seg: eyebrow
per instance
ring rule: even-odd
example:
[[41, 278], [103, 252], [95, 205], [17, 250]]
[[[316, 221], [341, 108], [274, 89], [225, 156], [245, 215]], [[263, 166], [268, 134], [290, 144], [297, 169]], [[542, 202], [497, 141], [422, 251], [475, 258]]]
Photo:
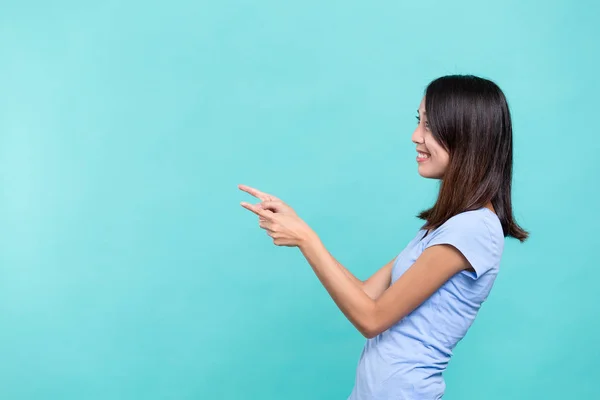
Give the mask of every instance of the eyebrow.
[[[417, 110], [417, 113], [420, 114], [420, 110]], [[423, 114], [426, 115], [426, 111], [423, 111]]]

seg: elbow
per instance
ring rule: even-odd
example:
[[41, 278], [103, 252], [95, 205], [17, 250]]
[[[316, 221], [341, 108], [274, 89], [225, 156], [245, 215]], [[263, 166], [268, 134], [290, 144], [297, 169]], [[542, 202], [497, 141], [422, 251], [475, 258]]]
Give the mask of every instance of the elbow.
[[374, 331], [369, 331], [361, 330], [361, 334], [367, 339], [371, 339], [377, 336], [380, 333], [378, 333]]
[[381, 333], [379, 330], [372, 329], [368, 329], [362, 328], [360, 331], [363, 336], [368, 339], [371, 339], [377, 336]]
[[374, 319], [369, 319], [360, 324], [358, 329], [363, 336], [368, 339], [372, 339], [382, 333], [383, 331], [380, 326]]
[[374, 307], [359, 320], [356, 326], [362, 335], [367, 339], [371, 339], [379, 335], [391, 327], [393, 321], [379, 310], [376, 304], [374, 304]]

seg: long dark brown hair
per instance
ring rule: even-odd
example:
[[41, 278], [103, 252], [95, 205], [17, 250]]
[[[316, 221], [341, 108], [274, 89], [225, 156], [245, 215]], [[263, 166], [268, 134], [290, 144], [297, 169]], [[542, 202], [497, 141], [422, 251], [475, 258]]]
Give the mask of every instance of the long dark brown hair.
[[434, 138], [449, 152], [449, 164], [441, 180], [440, 188], [437, 200], [433, 207], [420, 213], [419, 218], [426, 220], [423, 229], [435, 229], [453, 216], [462, 212], [481, 208], [491, 202], [501, 223], [505, 237], [509, 236], [524, 242], [529, 234], [515, 222], [512, 209], [511, 192], [513, 153], [512, 125], [509, 108], [505, 96], [499, 87], [492, 81], [471, 75], [451, 75], [438, 78], [429, 84], [425, 92], [425, 106], [429, 125]]

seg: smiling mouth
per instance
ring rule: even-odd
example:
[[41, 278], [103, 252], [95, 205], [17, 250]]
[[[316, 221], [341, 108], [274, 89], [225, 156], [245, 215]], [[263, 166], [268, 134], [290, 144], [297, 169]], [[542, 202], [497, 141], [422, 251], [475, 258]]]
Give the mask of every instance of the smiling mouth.
[[422, 162], [427, 161], [430, 157], [431, 156], [427, 153], [422, 152], [418, 151], [417, 158], [417, 162]]

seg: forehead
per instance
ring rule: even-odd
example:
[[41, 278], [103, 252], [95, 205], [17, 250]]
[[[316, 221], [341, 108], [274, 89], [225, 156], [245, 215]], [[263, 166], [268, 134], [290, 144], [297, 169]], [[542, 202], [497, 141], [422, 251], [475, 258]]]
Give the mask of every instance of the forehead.
[[421, 113], [425, 113], [425, 97], [423, 97], [421, 101], [419, 106], [419, 110]]

